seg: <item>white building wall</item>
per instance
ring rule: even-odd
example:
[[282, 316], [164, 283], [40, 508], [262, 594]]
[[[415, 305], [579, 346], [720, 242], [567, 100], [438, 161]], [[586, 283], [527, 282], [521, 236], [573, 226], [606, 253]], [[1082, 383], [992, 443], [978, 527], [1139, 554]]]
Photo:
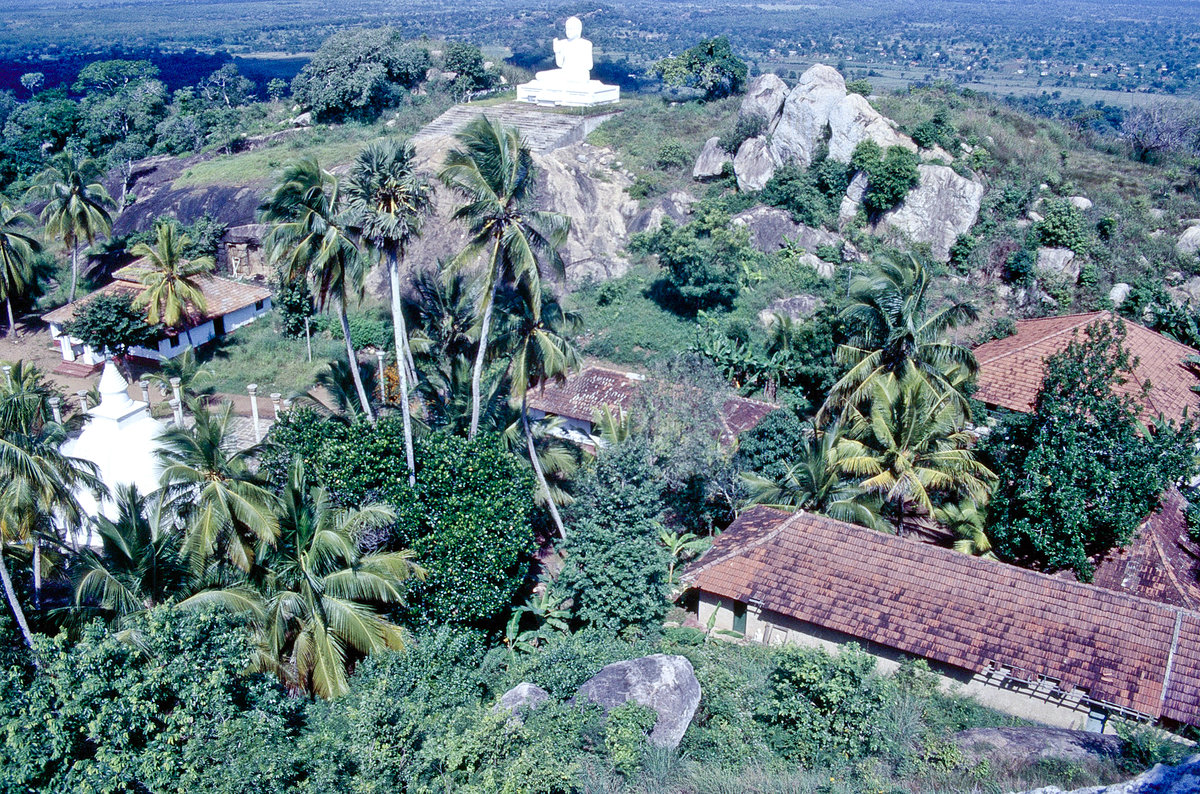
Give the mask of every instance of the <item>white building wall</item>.
[[[160, 361], [168, 360], [180, 355], [191, 346], [199, 347], [217, 337], [214, 321], [210, 320], [177, 335], [174, 339], [164, 334], [155, 348], [135, 346], [130, 349], [130, 354], [136, 357]], [[85, 345], [79, 340], [68, 337], [57, 324], [50, 323], [51, 337], [59, 342], [61, 354], [65, 361], [80, 360], [89, 365], [101, 364], [108, 356]], [[225, 315], [224, 320], [226, 334], [246, 325], [270, 311], [272, 304], [269, 297], [257, 304], [252, 304]]]
[[[1001, 674], [987, 676], [932, 660], [926, 660], [937, 678], [939, 686], [944, 692], [967, 696], [1000, 712], [1054, 726], [1072, 729], [1097, 729], [1088, 721], [1093, 709], [1080, 689], [1062, 693], [1049, 683], [1031, 686]], [[746, 604], [746, 639], [766, 644], [817, 647], [836, 655], [845, 644], [854, 643], [876, 658], [879, 671], [886, 674], [895, 672], [903, 661], [914, 656], [875, 643], [821, 627], [775, 612]], [[700, 592], [697, 618], [705, 628], [716, 613], [713, 630], [733, 632], [735, 601]], [[1114, 721], [1104, 724], [1104, 732], [1114, 733]]]

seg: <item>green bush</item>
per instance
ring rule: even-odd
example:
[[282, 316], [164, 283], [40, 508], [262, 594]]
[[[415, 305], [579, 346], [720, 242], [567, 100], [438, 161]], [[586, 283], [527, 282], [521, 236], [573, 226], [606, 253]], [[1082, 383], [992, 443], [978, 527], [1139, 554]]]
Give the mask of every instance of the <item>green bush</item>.
[[1048, 247], [1067, 248], [1080, 255], [1086, 254], [1090, 246], [1090, 240], [1082, 212], [1064, 199], [1045, 199], [1041, 208], [1042, 220], [1035, 225], [1033, 231], [1039, 245]]
[[733, 128], [720, 136], [719, 145], [722, 150], [732, 155], [737, 153], [741, 146], [745, 141], [765, 134], [770, 122], [761, 115], [753, 114], [739, 115]]
[[897, 206], [919, 182], [919, 158], [917, 154], [901, 146], [888, 147], [880, 160], [867, 168], [868, 186], [862, 202], [870, 214], [877, 215], [883, 213]]
[[661, 168], [673, 170], [681, 169], [690, 166], [693, 160], [693, 156], [683, 144], [677, 141], [668, 141], [659, 148], [656, 163]]
[[815, 174], [793, 163], [788, 163], [778, 169], [764, 187], [761, 193], [761, 198], [765, 203], [788, 210], [795, 221], [811, 226], [822, 226], [830, 217], [829, 202], [818, 186]]
[[873, 87], [869, 80], [864, 79], [851, 80], [846, 82], [846, 90], [848, 94], [858, 94], [864, 96], [869, 96], [873, 91]]
[[960, 235], [950, 249], [949, 254], [950, 258], [950, 262], [964, 272], [971, 256], [979, 245], [979, 239], [968, 232]]
[[786, 757], [810, 765], [840, 757], [855, 759], [877, 755], [884, 745], [878, 717], [895, 696], [895, 683], [876, 674], [874, 658], [852, 646], [846, 646], [833, 656], [818, 648], [786, 648], [778, 654], [769, 679], [769, 694], [761, 715], [771, 725], [770, 739], [775, 748]]
[[638, 771], [648, 748], [647, 737], [657, 719], [656, 711], [632, 701], [629, 701], [609, 711], [605, 729], [605, 745], [611, 762], [616, 770], [627, 777]]
[[[311, 292], [306, 279], [297, 279], [281, 284], [274, 295], [273, 303], [279, 311], [283, 324], [283, 331], [286, 336], [294, 338], [304, 337], [306, 330], [305, 320], [313, 316], [313, 304]], [[310, 320], [309, 331], [315, 330]], [[336, 336], [341, 337], [340, 328]]]
[[398, 417], [383, 417], [373, 424], [365, 422], [352, 425], [326, 421], [309, 410], [295, 410], [273, 425], [262, 464], [262, 472], [270, 483], [283, 483], [287, 465], [294, 455], [302, 456], [313, 475], [339, 503], [357, 505], [369, 500], [385, 501], [397, 509], [398, 521], [392, 533], [381, 541], [391, 546], [412, 549], [428, 572], [427, 581], [414, 587], [414, 618], [420, 622], [485, 624], [502, 618], [527, 580], [531, 556], [535, 548], [532, 520], [533, 483], [527, 468], [501, 448], [498, 439], [483, 434], [471, 441], [437, 432], [419, 440], [416, 446], [417, 489], [408, 487], [401, 423]]
[[604, 451], [577, 485], [576, 500], [566, 515], [572, 528], [564, 549], [565, 562], [558, 582], [574, 600], [575, 617], [586, 624], [614, 632], [628, 626], [652, 629], [660, 627], [667, 610], [667, 553], [658, 540], [659, 525], [656, 519], [663, 508], [664, 487], [662, 474], [653, 463], [648, 446], [641, 440], [632, 440]]
[[734, 459], [734, 466], [741, 472], [755, 472], [772, 479], [783, 474], [784, 464], [789, 463], [804, 443], [807, 435], [805, 424], [790, 410], [778, 410], [770, 413], [752, 429], [744, 432], [738, 437], [738, 449]]
[[1015, 284], [1028, 284], [1036, 274], [1037, 258], [1036, 250], [1024, 247], [1013, 252], [1005, 262], [1003, 277], [1007, 282]]

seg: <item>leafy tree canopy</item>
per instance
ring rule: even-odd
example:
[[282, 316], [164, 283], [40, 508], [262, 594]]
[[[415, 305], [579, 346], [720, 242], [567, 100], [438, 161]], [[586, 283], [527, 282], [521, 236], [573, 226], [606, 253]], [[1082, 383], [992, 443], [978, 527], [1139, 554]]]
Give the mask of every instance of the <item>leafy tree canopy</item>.
[[672, 87], [685, 87], [697, 89], [703, 93], [705, 99], [715, 99], [743, 92], [748, 74], [748, 68], [745, 62], [734, 53], [729, 39], [723, 35], [712, 39], [703, 41], [677, 56], [665, 58], [654, 65], [654, 71], [661, 76], [665, 84]]
[[1116, 385], [1132, 377], [1134, 361], [1124, 346], [1125, 331], [1122, 323], [1096, 323], [1062, 352], [1048, 359], [1046, 376], [1033, 413], [1015, 418], [992, 434], [985, 445], [1000, 479], [990, 510], [988, 533], [1001, 557], [1053, 569], [1071, 568], [1085, 581], [1092, 577], [1095, 556], [1128, 543], [1142, 520], [1149, 514], [1166, 486], [1192, 473], [1192, 446], [1198, 436], [1193, 422], [1178, 428], [1159, 421], [1151, 430], [1139, 422], [1137, 400], [1115, 392]]
[[369, 118], [399, 99], [401, 90], [415, 87], [422, 79], [431, 62], [428, 50], [422, 46], [405, 42], [397, 30], [386, 28], [341, 31], [327, 39], [313, 58], [293, 81], [292, 92], [296, 101], [311, 108], [315, 116], [328, 119], [354, 117]]
[[147, 323], [145, 311], [134, 307], [130, 296], [117, 294], [104, 294], [91, 299], [79, 312], [66, 329], [69, 334], [98, 351], [107, 350], [119, 357], [125, 356], [131, 347], [151, 345], [158, 336], [159, 328]]

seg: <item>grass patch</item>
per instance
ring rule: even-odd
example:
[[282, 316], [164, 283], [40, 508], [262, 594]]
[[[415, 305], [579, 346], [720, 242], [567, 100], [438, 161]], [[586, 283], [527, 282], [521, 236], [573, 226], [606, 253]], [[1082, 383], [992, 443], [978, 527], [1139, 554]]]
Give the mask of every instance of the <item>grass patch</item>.
[[396, 112], [394, 127], [387, 127], [384, 123], [364, 124], [352, 123], [316, 127], [301, 131], [253, 150], [229, 155], [218, 155], [188, 168], [173, 184], [175, 189], [224, 185], [266, 184], [288, 160], [302, 156], [314, 156], [323, 166], [329, 167], [350, 162], [369, 141], [389, 136], [410, 136], [449, 107], [452, 102], [446, 97], [436, 94], [417, 104], [407, 105], [384, 115], [388, 120]]
[[315, 376], [330, 361], [345, 357], [343, 342], [327, 333], [314, 332], [312, 337], [313, 361], [308, 363], [305, 339], [289, 338], [282, 333], [282, 322], [277, 310], [272, 312], [224, 337], [217, 346], [206, 346], [200, 356], [215, 373], [213, 385], [218, 392], [243, 394], [248, 383], [258, 383], [260, 394], [280, 393], [286, 396], [307, 390], [312, 386]]

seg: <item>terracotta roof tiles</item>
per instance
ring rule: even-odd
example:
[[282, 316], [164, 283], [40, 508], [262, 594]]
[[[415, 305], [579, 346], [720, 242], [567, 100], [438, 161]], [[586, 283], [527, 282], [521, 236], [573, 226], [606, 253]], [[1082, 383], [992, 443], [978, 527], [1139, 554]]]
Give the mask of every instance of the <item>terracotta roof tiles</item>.
[[[1200, 692], [1200, 615], [1093, 586], [1073, 582], [802, 512], [789, 516], [756, 508], [742, 515], [685, 574], [686, 584], [721, 598], [760, 603], [769, 610], [828, 629], [975, 672], [997, 665], [1058, 681], [1062, 689], [1081, 688], [1093, 699], [1151, 715], [1195, 723]], [[1173, 643], [1176, 647], [1172, 676], [1166, 674]]]
[[[1143, 405], [1145, 419], [1161, 416], [1179, 422], [1185, 414], [1194, 418], [1200, 408], [1200, 395], [1191, 389], [1200, 383], [1195, 373], [1181, 362], [1189, 356], [1196, 355], [1197, 351], [1170, 338], [1105, 311], [1091, 313], [1018, 321], [1016, 335], [982, 344], [974, 352], [979, 368], [975, 397], [984, 403], [1022, 412], [1032, 411], [1044, 378], [1047, 358], [1063, 351], [1073, 339], [1082, 339], [1085, 328], [1098, 322], [1116, 320], [1123, 323], [1127, 332], [1125, 346], [1138, 361], [1135, 371], [1136, 379], [1118, 387], [1118, 391], [1134, 397]], [[1152, 388], [1144, 398], [1141, 393], [1141, 383], [1148, 380]]]

